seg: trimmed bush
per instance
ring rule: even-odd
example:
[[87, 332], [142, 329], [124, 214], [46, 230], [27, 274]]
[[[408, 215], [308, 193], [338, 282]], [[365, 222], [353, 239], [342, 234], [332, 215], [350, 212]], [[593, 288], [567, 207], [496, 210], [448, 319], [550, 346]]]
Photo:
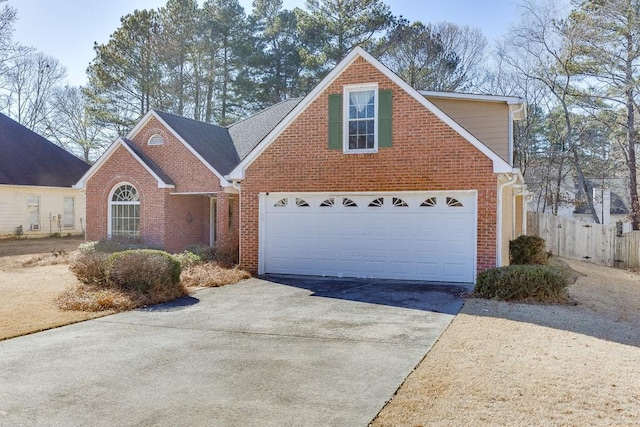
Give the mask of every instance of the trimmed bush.
[[177, 287], [180, 282], [180, 276], [181, 270], [180, 263], [169, 254], [163, 251], [148, 249], [135, 249], [115, 253], [108, 257], [107, 266], [108, 280], [123, 290], [133, 290], [144, 293], [155, 287]]
[[84, 243], [72, 257], [69, 268], [75, 275], [80, 282], [91, 285], [103, 285], [107, 283], [107, 276], [106, 265], [109, 254], [101, 252], [96, 252], [90, 244], [83, 247]]
[[203, 261], [202, 257], [196, 253], [186, 250], [178, 254], [174, 254], [173, 257], [180, 263], [182, 270], [202, 263]]
[[544, 302], [562, 302], [566, 300], [566, 289], [569, 283], [568, 275], [563, 271], [555, 267], [538, 265], [513, 265], [504, 267], [495, 268], [484, 271], [478, 275], [474, 296], [482, 298], [502, 300], [506, 301], [521, 300]]
[[545, 251], [545, 240], [537, 236], [522, 235], [517, 238], [509, 242], [510, 262], [513, 265], [526, 265], [531, 264], [542, 265], [546, 265], [551, 256], [550, 252]]

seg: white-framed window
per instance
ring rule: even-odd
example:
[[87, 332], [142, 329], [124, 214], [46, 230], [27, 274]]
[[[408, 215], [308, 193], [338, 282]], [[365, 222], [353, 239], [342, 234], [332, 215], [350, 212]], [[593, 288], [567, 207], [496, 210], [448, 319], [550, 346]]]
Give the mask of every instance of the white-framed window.
[[64, 208], [63, 217], [63, 227], [68, 228], [73, 228], [75, 224], [75, 198], [72, 196], [65, 196], [63, 202], [63, 210]]
[[164, 144], [164, 140], [161, 134], [155, 133], [157, 134], [153, 134], [148, 140], [148, 145], [162, 145]]
[[344, 148], [344, 153], [374, 153], [378, 151], [378, 89], [377, 84], [366, 84], [368, 85], [348, 86], [344, 86], [343, 103], [344, 118], [343, 122]]
[[27, 196], [27, 221], [29, 230], [39, 230], [40, 222], [40, 196]]
[[108, 233], [110, 237], [114, 237], [135, 238], [139, 237], [140, 213], [140, 199], [139, 194], [135, 187], [128, 183], [121, 183], [114, 187], [109, 198], [109, 228]]

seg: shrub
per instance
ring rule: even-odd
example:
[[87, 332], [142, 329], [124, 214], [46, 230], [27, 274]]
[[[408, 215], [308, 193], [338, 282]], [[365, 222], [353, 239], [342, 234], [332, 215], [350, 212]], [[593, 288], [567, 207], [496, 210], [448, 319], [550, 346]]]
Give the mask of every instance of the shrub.
[[509, 242], [510, 260], [512, 265], [534, 264], [541, 265], [546, 265], [552, 253], [545, 251], [545, 239], [535, 236], [522, 235], [517, 238]]
[[566, 300], [566, 289], [569, 283], [567, 274], [556, 267], [536, 265], [512, 265], [504, 267], [495, 268], [484, 271], [478, 275], [474, 296], [482, 298], [510, 301], [517, 300], [526, 300], [542, 302], [562, 302]]
[[239, 260], [239, 246], [238, 242], [232, 240], [214, 248], [214, 255], [213, 259], [219, 264], [223, 266], [230, 267], [238, 264]]
[[197, 265], [203, 262], [202, 257], [196, 253], [186, 250], [178, 254], [174, 254], [173, 256], [180, 264], [182, 269], [183, 269]]
[[110, 255], [107, 262], [108, 279], [115, 285], [126, 290], [135, 290], [139, 292], [147, 292], [154, 288], [157, 290], [166, 287], [170, 288], [179, 286], [181, 269], [180, 263], [169, 254], [163, 251], [148, 249], [137, 249], [118, 252]]
[[252, 276], [246, 271], [236, 267], [232, 268], [226, 268], [214, 263], [204, 263], [191, 266], [183, 270], [181, 275], [181, 279], [184, 286], [195, 287], [216, 287], [236, 283]]
[[79, 281], [85, 284], [96, 285], [103, 285], [107, 283], [107, 276], [106, 265], [109, 254], [101, 252], [96, 252], [91, 245], [83, 244], [79, 248], [72, 256], [69, 268], [75, 275]]
[[200, 257], [202, 262], [208, 262], [214, 260], [215, 256], [215, 248], [211, 246], [198, 245], [187, 246], [186, 251], [191, 252]]

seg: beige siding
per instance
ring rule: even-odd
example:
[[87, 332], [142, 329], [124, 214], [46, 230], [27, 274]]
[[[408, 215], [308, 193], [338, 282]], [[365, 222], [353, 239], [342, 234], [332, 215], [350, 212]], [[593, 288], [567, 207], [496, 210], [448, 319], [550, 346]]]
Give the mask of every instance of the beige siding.
[[428, 99], [472, 134], [507, 162], [509, 162], [509, 108], [507, 104], [502, 102], [495, 102], [449, 99], [428, 97]]
[[[36, 187], [0, 185], [0, 238], [14, 237], [18, 226], [22, 225], [26, 237], [44, 237], [60, 231], [62, 235], [73, 234], [82, 234], [85, 223], [86, 202], [85, 197], [78, 189], [50, 187]], [[74, 197], [75, 205], [74, 226], [58, 228], [57, 221], [50, 220], [52, 213], [64, 215], [64, 197]], [[40, 230], [36, 231], [29, 230], [27, 207], [27, 200], [28, 196], [40, 196]]]
[[514, 237], [514, 194], [513, 187], [508, 185], [502, 191], [502, 228], [501, 257], [502, 261], [501, 266], [505, 266], [510, 264], [509, 249], [509, 243]]
[[515, 232], [513, 238], [516, 238], [523, 234], [525, 234], [524, 225], [523, 221], [525, 220], [524, 214], [525, 210], [525, 197], [522, 195], [516, 195], [515, 198], [515, 213], [514, 211], [515, 219], [514, 228]]

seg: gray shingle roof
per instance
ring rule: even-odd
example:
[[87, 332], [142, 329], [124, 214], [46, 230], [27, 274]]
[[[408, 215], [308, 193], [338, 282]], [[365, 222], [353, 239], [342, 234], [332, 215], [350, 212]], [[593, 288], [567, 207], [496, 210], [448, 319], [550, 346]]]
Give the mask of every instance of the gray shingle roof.
[[82, 177], [89, 168], [88, 164], [34, 132], [11, 119], [5, 115], [0, 113], [0, 184], [63, 187], [71, 187]]
[[158, 166], [149, 158], [131, 141], [122, 137], [122, 141], [138, 155], [143, 162], [166, 184], [175, 185], [169, 176]]
[[157, 110], [153, 111], [164, 121], [208, 163], [222, 175], [226, 175], [246, 157], [258, 144], [271, 131], [298, 105], [302, 98], [296, 98], [283, 101], [264, 110], [250, 117], [235, 123], [227, 128], [190, 119]]
[[302, 98], [296, 98], [283, 101], [268, 108], [248, 118], [235, 123], [229, 127], [229, 132], [239, 155], [240, 159], [244, 159], [290, 112], [299, 104]]

